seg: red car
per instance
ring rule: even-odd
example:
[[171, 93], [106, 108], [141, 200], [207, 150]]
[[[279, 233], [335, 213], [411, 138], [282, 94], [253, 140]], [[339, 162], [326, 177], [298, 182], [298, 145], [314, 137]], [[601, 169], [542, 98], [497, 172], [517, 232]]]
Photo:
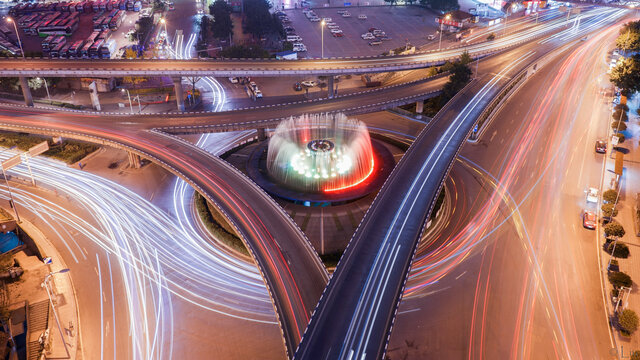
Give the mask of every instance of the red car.
[[595, 149], [596, 153], [606, 153], [607, 148], [607, 144], [606, 141], [602, 140], [597, 140], [595, 144]]
[[597, 220], [596, 215], [592, 211], [584, 210], [582, 215], [583, 221], [583, 227], [588, 229], [592, 229], [592, 230], [596, 228], [596, 224]]

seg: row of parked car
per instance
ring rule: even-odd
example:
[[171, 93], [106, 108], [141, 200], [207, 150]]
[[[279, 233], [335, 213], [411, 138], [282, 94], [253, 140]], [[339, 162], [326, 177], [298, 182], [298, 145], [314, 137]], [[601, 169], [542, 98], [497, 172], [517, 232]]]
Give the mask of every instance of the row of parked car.
[[374, 28], [376, 27], [371, 27], [368, 32], [361, 35], [362, 40], [370, 40], [369, 43], [370, 46], [380, 45], [384, 39], [384, 41], [391, 39], [386, 35], [386, 33], [380, 29]]

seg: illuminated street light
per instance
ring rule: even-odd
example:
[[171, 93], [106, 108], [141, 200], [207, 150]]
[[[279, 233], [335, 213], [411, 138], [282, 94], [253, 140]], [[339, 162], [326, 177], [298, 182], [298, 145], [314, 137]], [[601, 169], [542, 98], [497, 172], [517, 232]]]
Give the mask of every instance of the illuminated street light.
[[62, 342], [63, 342], [65, 350], [67, 354], [67, 358], [70, 358], [70, 354], [64, 336], [54, 304], [51, 297], [51, 292], [48, 285], [48, 281], [51, 276], [55, 274], [67, 273], [70, 269], [66, 268], [55, 272], [52, 272], [46, 275], [42, 284], [41, 285], [47, 292], [51, 306], [53, 311], [57, 326], [59, 330]]
[[126, 94], [127, 93], [130, 106], [130, 113], [133, 114], [132, 102], [131, 99], [130, 94], [128, 90], [128, 89], [123, 88], [121, 91], [124, 93], [126, 90]]
[[18, 41], [22, 56], [23, 60], [25, 57], [25, 55], [23, 50], [22, 43], [20, 37], [15, 21], [11, 17], [7, 17], [7, 21], [13, 24], [18, 40]]
[[440, 32], [439, 43], [438, 50], [442, 49], [441, 48], [441, 46], [442, 36], [444, 20], [450, 20], [451, 16], [452, 15], [448, 14], [443, 18], [445, 19], [440, 21]]
[[51, 99], [47, 83], [45, 78], [36, 78], [38, 79], [42, 79], [44, 82], [45, 87], [47, 95], [49, 102], [51, 102]]

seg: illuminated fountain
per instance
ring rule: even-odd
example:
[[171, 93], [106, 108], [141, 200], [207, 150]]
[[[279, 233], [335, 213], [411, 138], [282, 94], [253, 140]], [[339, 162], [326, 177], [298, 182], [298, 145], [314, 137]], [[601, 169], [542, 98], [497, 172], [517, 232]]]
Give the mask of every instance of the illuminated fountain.
[[282, 121], [277, 127], [269, 142], [266, 161], [267, 169], [272, 178], [290, 188], [300, 191], [316, 193], [328, 193], [351, 189], [366, 181], [374, 171], [375, 163], [371, 140], [366, 125], [358, 120], [348, 118], [343, 114], [320, 114], [318, 115], [306, 115]]

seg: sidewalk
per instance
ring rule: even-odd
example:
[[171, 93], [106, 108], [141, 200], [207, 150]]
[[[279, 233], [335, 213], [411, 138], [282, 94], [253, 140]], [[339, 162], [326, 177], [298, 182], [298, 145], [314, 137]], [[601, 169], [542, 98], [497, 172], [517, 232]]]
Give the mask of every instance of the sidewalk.
[[[620, 147], [627, 150], [624, 156], [624, 165], [623, 174], [620, 181], [620, 192], [617, 206], [618, 214], [615, 218], [624, 228], [626, 233], [621, 239], [630, 248], [630, 256], [626, 259], [618, 259], [620, 271], [627, 273], [633, 281], [632, 289], [629, 295], [622, 298], [625, 302], [621, 302], [617, 312], [627, 308], [640, 314], [640, 291], [637, 286], [640, 282], [640, 238], [636, 236], [636, 231], [634, 219], [636, 193], [640, 193], [640, 147], [638, 141], [640, 137], [640, 118], [636, 112], [640, 105], [640, 95], [636, 94], [628, 103], [630, 109], [629, 114], [628, 128], [624, 133], [626, 140]], [[619, 353], [623, 357], [630, 357], [629, 353], [640, 349], [640, 332], [636, 331], [630, 338], [621, 335], [619, 331], [615, 331], [615, 335]], [[602, 191], [612, 188], [613, 172], [615, 160], [615, 153], [610, 152], [607, 157], [605, 172]], [[612, 311], [616, 305], [611, 296], [612, 285], [605, 279], [607, 297]], [[602, 260], [605, 269], [609, 260], [609, 254], [601, 250]]]
[[[75, 290], [69, 273], [50, 275], [48, 283], [52, 293], [51, 295], [60, 324], [61, 329], [69, 351], [68, 357], [52, 309], [50, 307], [48, 325], [50, 347], [46, 347], [43, 353], [47, 358], [70, 359], [79, 359], [83, 357], [78, 352], [81, 341], [78, 335], [78, 314]], [[43, 277], [37, 281], [42, 282], [47, 274], [65, 269], [66, 265], [60, 255], [50, 242], [39, 229], [29, 222], [22, 219], [20, 226], [35, 242], [43, 258], [51, 257], [53, 261], [50, 265], [45, 265], [34, 256], [26, 257], [22, 252], [16, 256], [24, 267], [26, 272], [33, 272], [32, 277]], [[49, 301], [47, 294], [45, 289], [37, 285], [30, 287], [34, 292], [16, 294], [15, 300], [27, 300], [31, 304], [41, 301]], [[39, 334], [31, 334], [37, 338]], [[4, 209], [11, 212], [11, 209]], [[29, 296], [25, 299], [20, 298]]]

